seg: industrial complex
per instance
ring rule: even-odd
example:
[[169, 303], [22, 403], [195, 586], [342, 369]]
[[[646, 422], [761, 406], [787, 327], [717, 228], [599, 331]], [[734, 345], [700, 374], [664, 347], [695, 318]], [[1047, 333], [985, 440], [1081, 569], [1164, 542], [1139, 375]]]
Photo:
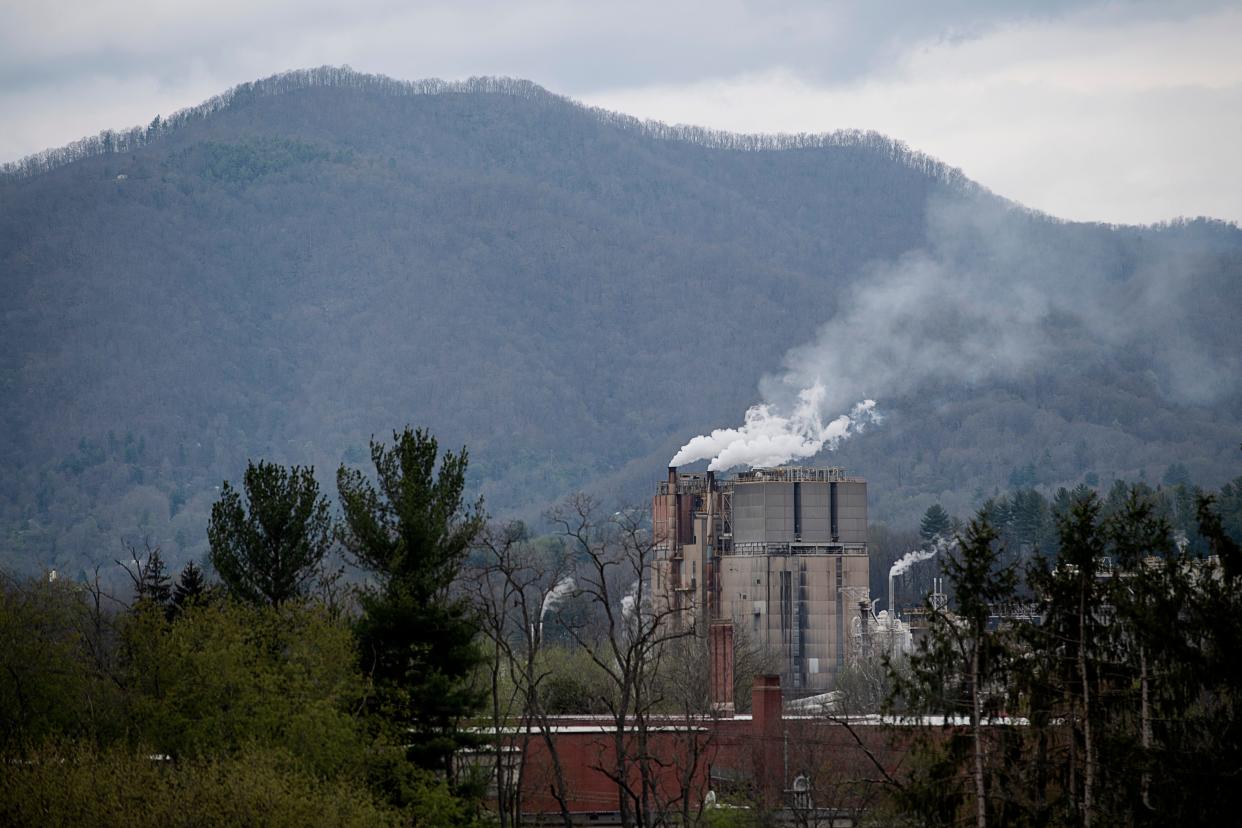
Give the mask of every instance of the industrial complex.
[[780, 657], [782, 686], [791, 691], [821, 692], [831, 688], [836, 672], [845, 666], [856, 643], [859, 607], [868, 601], [867, 491], [864, 479], [848, 476], [842, 468], [785, 467], [752, 469], [722, 480], [710, 472], [684, 473], [669, 467], [667, 480], [659, 482], [651, 507], [657, 560], [652, 577], [654, 599], [669, 609], [673, 622], [705, 629], [714, 621], [727, 621]]

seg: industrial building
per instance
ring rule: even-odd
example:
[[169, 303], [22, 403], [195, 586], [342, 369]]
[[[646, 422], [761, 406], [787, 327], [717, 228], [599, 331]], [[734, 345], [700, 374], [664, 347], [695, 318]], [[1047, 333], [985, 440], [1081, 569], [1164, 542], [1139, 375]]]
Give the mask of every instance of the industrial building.
[[865, 480], [847, 476], [842, 468], [787, 467], [748, 470], [721, 481], [712, 473], [681, 473], [670, 467], [667, 480], [658, 485], [652, 508], [657, 558], [653, 574], [653, 595], [678, 623], [705, 628], [710, 621], [726, 620], [780, 656], [782, 684], [796, 692], [828, 690], [857, 638], [851, 634], [859, 604], [868, 598], [867, 500]]

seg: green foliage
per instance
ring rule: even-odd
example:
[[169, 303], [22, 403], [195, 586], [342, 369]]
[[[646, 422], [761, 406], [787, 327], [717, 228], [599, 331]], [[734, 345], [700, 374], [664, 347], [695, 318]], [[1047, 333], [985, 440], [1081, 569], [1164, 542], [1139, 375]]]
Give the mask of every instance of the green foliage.
[[249, 463], [243, 479], [246, 503], [244, 507], [240, 494], [225, 482], [218, 502], [213, 506], [208, 531], [211, 548], [211, 561], [229, 591], [241, 599], [256, 604], [279, 605], [302, 595], [325, 555], [333, 534], [327, 500], [321, 496], [312, 468], [294, 466], [288, 469], [261, 460], [257, 465]]
[[932, 608], [928, 630], [905, 669], [890, 664], [891, 707], [903, 707], [909, 713], [955, 717], [970, 723], [946, 736], [922, 734], [914, 748], [915, 758], [907, 785], [896, 796], [905, 808], [921, 814], [927, 825], [951, 825], [977, 807], [979, 787], [983, 789], [984, 809], [995, 820], [1003, 814], [1006, 795], [996, 789], [998, 756], [1004, 756], [1006, 733], [985, 731], [986, 721], [1008, 707], [1010, 672], [1014, 658], [1014, 643], [1011, 631], [991, 628], [990, 620], [996, 609], [1013, 605], [1018, 578], [1013, 565], [1005, 565], [999, 535], [981, 512], [959, 537], [958, 550], [943, 562], [954, 611]]
[[0, 824], [77, 825], [302, 825], [473, 825], [474, 805], [452, 794], [444, 782], [401, 759], [401, 748], [369, 739], [356, 713], [366, 692], [351, 624], [320, 604], [292, 600], [275, 608], [224, 601], [206, 591], [169, 614], [155, 601], [144, 597], [125, 610], [93, 584], [5, 577], [0, 578], [0, 769]]
[[944, 566], [944, 571], [952, 585], [954, 603], [957, 617], [966, 623], [966, 635], [982, 643], [987, 632], [987, 623], [993, 606], [1002, 606], [1013, 600], [1018, 577], [1012, 568], [1003, 566], [998, 534], [985, 518], [971, 521], [959, 542], [959, 553], [949, 557]]
[[183, 569], [173, 590], [171, 598], [173, 606], [177, 612], [183, 612], [193, 605], [202, 602], [207, 599], [208, 587], [207, 582], [201, 568], [193, 561], [189, 561]]
[[411, 764], [403, 758], [389, 755], [375, 758], [371, 761], [368, 773], [368, 783], [385, 801], [402, 810], [417, 828], [468, 828], [472, 826], [482, 826], [467, 802], [455, 794], [443, 778], [434, 773]]
[[[1239, 806], [1237, 789], [1228, 782], [1242, 770], [1242, 675], [1236, 655], [1242, 647], [1242, 548], [1227, 532], [1211, 497], [1197, 497], [1198, 538], [1178, 539], [1175, 525], [1189, 509], [1181, 482], [1170, 490], [1117, 486], [1104, 499], [1089, 491], [1059, 492], [1050, 509], [1056, 527], [1055, 558], [1036, 557], [1025, 573], [1036, 603], [1013, 616], [1014, 582], [995, 547], [996, 535], [977, 521], [963, 539], [960, 556], [945, 563], [954, 594], [951, 612], [933, 614], [927, 638], [910, 661], [910, 678], [897, 683], [903, 700], [916, 712], [963, 712], [975, 692], [983, 726], [915, 731], [915, 751], [893, 805], [917, 824], [949, 825], [975, 818], [978, 786], [983, 786], [988, 822], [1009, 825], [1210, 824], [1231, 819]], [[1018, 728], [996, 720], [1002, 714], [1023, 716], [1027, 721]], [[1198, 543], [1215, 557], [1203, 558], [1193, 551]]]
[[[577, 647], [545, 646], [541, 654], [540, 674], [547, 673], [540, 687], [541, 708], [548, 714], [603, 714], [609, 712], [604, 700], [610, 698], [616, 692], [607, 676], [585, 650]], [[688, 669], [691, 665], [679, 665]]]
[[132, 579], [135, 602], [147, 602], [161, 609], [167, 608], [172, 598], [172, 588], [164, 561], [160, 549], [147, 547], [144, 552], [139, 552], [133, 545], [126, 545], [129, 552], [129, 561], [118, 563]]
[[278, 607], [256, 607], [225, 602], [191, 605], [170, 625], [159, 614], [139, 612], [127, 618], [121, 630], [126, 644], [128, 681], [135, 690], [131, 704], [139, 742], [176, 757], [226, 755], [254, 743], [287, 749], [308, 771], [331, 776], [357, 765], [363, 744], [359, 724], [350, 712], [364, 696], [350, 627], [333, 619], [320, 607], [291, 602]]
[[91, 702], [98, 702], [106, 686], [100, 686], [89, 664], [83, 659], [84, 631], [88, 621], [77, 585], [45, 579], [17, 579], [0, 572], [0, 749], [8, 752], [52, 735], [77, 736], [90, 732]]
[[442, 597], [468, 553], [469, 545], [482, 526], [481, 501], [470, 508], [463, 504], [468, 456], [464, 447], [460, 453], [444, 452], [437, 474], [438, 443], [427, 431], [407, 429], [394, 433], [392, 449], [372, 440], [371, 455], [379, 486], [377, 490], [360, 471], [342, 466], [338, 472], [338, 486], [344, 515], [343, 542], [360, 566], [380, 576], [387, 583], [399, 582], [417, 599], [428, 601]]
[[248, 184], [264, 176], [284, 171], [299, 165], [328, 159], [332, 154], [324, 149], [300, 140], [267, 137], [242, 143], [201, 142], [195, 149], [201, 157], [200, 176], [209, 181], [217, 181], [237, 185]]
[[740, 806], [729, 804], [722, 804], [704, 810], [699, 824], [708, 828], [757, 828], [764, 824], [763, 817], [754, 806]]
[[475, 643], [477, 625], [466, 602], [449, 597], [448, 588], [464, 561], [470, 543], [482, 526], [481, 504], [463, 505], [467, 453], [444, 452], [437, 474], [438, 443], [426, 431], [407, 429], [395, 435], [391, 449], [373, 440], [371, 450], [378, 488], [358, 471], [341, 466], [337, 477], [343, 514], [342, 541], [358, 563], [376, 576], [380, 585], [360, 595], [363, 614], [356, 626], [362, 665], [376, 686], [366, 708], [387, 726], [390, 735], [408, 746], [408, 756], [415, 765], [452, 776], [451, 757], [455, 747], [475, 741], [457, 728], [462, 717], [479, 708], [483, 697], [468, 683], [482, 655]]
[[254, 745], [236, 753], [173, 761], [163, 760], [146, 749], [133, 750], [120, 746], [98, 749], [82, 744], [50, 743], [21, 762], [0, 762], [0, 823], [7, 825], [69, 826], [84, 825], [121, 828], [260, 825], [269, 826], [362, 826], [409, 825], [409, 817], [377, 802], [365, 786], [356, 780], [325, 778], [309, 772], [285, 750]]

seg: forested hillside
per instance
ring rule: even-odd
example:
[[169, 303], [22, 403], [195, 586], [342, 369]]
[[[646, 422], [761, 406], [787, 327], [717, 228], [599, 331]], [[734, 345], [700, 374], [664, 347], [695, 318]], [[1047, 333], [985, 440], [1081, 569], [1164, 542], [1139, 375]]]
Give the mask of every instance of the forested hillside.
[[[78, 572], [88, 562], [117, 558], [121, 540], [151, 539], [174, 565], [206, 550], [206, 518], [223, 480], [238, 480], [248, 458], [313, 466], [326, 484], [339, 464], [362, 465], [369, 439], [409, 423], [429, 427], [446, 446], [468, 445], [472, 482], [492, 513], [536, 517], [547, 504], [582, 487], [638, 502], [676, 449], [691, 435], [736, 421], [756, 398], [758, 381], [839, 312], [876, 269], [943, 240], [931, 221], [954, 204], [1031, 244], [1024, 278], [1039, 279], [1041, 264], [1123, 304], [1136, 274], [1159, 262], [1171, 282], [1167, 325], [1150, 324], [1150, 342], [1182, 342], [1181, 350], [1134, 347], [1131, 336], [1104, 350], [1071, 324], [1044, 331], [1060, 347], [1021, 376], [926, 385], [900, 399], [880, 399], [885, 423], [819, 460], [845, 464], [871, 481], [873, 518], [911, 527], [933, 501], [960, 515], [1010, 486], [1106, 485], [1115, 477], [1158, 479], [1174, 462], [1211, 487], [1238, 475], [1242, 432], [1235, 370], [1242, 343], [1242, 231], [1208, 220], [1145, 228], [1066, 224], [1022, 210], [966, 181], [956, 171], [872, 133], [762, 139], [651, 125], [584, 108], [525, 82], [403, 83], [337, 70], [313, 70], [249, 84], [183, 114], [7, 166], [0, 184], [0, 556], [7, 567]], [[991, 253], [966, 241], [952, 255], [983, 267]]]

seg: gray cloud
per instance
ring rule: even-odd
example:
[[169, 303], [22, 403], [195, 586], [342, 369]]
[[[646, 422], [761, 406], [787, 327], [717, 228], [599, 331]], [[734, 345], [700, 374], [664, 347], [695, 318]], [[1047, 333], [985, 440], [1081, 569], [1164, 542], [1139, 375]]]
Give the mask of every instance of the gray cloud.
[[[642, 0], [626, 4], [588, 4], [566, 0], [408, 3], [395, 0], [359, 0], [351, 5], [323, 0], [185, 0], [175, 4], [154, 0], [52, 0], [0, 6], [0, 112], [7, 128], [0, 134], [0, 162], [110, 128], [124, 128], [197, 102], [238, 83], [297, 67], [340, 63], [405, 79], [493, 74], [528, 78], [560, 93], [645, 116], [751, 131], [875, 128], [908, 140], [1013, 197], [1029, 196], [1003, 176], [1016, 168], [1004, 149], [1025, 153], [1040, 145], [1058, 146], [1037, 136], [1058, 126], [1035, 118], [1013, 119], [995, 99], [944, 99], [944, 88], [967, 89], [972, 78], [1013, 56], [962, 47], [996, 40], [997, 35], [1063, 22], [1089, 39], [1132, 26], [1176, 24], [1229, 6], [1222, 2], [1156, 3], [964, 0], [878, 3], [733, 0], [707, 3]], [[706, 83], [744, 92], [755, 77], [825, 96], [790, 101], [788, 113], [772, 112], [770, 88], [755, 88], [722, 102], [723, 113], [742, 122], [719, 123], [721, 113], [694, 108]], [[937, 70], [920, 64], [920, 56], [979, 52], [984, 65], [969, 67], [930, 90], [910, 77]], [[1196, 191], [1226, 194], [1198, 201], [1220, 216], [1216, 203], [1230, 205], [1231, 179], [1195, 169], [1163, 177], [1191, 181]], [[985, 94], [1011, 96], [1029, 112], [1046, 103], [1027, 94], [1039, 85], [1023, 77]], [[1037, 138], [1028, 143], [996, 141], [972, 119], [975, 112], [994, 129], [1013, 122]], [[922, 132], [891, 116], [902, 111], [930, 125]], [[1038, 206], [1064, 215], [1073, 195]], [[1198, 107], [1191, 115], [1228, 110], [1229, 99]], [[1047, 183], [1049, 170], [1041, 167], [1024, 180]], [[1067, 169], [1065, 181], [1083, 180], [1084, 169]], [[1094, 139], [1086, 132], [1076, 138], [1089, 150]], [[667, 89], [665, 110], [651, 105]], [[954, 106], [964, 107], [962, 116], [950, 121]], [[1175, 205], [1164, 217], [1189, 210]], [[1237, 136], [1224, 129], [1222, 144]], [[839, 111], [842, 95], [854, 96]]]
[[[104, 0], [88, 3], [54, 2], [11, 5], [0, 11], [0, 87], [7, 95], [42, 86], [65, 86], [96, 77], [123, 79], [144, 75], [169, 84], [202, 71], [232, 83], [298, 66], [349, 63], [361, 69], [407, 77], [505, 74], [526, 77], [572, 95], [656, 83], [683, 83], [781, 68], [817, 82], [840, 83], [883, 71], [903, 52], [922, 42], [975, 38], [1001, 24], [1048, 19], [1109, 3], [1060, 0], [1003, 3], [969, 0], [943, 3], [761, 2], [670, 3], [646, 0], [625, 4], [586, 4], [567, 1], [422, 3], [364, 0], [354, 3], [279, 0], [165, 3]], [[1187, 16], [1222, 4], [1210, 2], [1178, 4], [1138, 3], [1124, 5], [1124, 20]]]

